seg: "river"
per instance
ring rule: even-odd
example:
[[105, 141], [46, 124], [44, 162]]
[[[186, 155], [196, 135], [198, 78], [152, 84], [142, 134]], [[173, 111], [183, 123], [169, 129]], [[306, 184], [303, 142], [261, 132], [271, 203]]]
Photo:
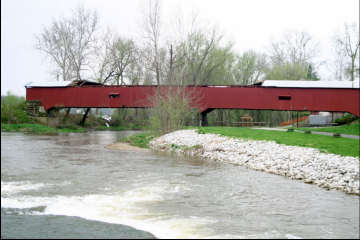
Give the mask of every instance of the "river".
[[106, 145], [117, 142], [121, 137], [135, 133], [131, 131], [117, 132], [99, 132], [76, 133], [53, 135], [32, 135], [20, 133], [1, 133], [1, 238], [23, 237], [27, 238], [182, 238], [359, 238], [359, 196], [350, 195], [334, 190], [327, 190], [295, 180], [280, 176], [247, 169], [243, 167], [206, 160], [179, 157], [147, 151], [129, 151], [106, 149]]

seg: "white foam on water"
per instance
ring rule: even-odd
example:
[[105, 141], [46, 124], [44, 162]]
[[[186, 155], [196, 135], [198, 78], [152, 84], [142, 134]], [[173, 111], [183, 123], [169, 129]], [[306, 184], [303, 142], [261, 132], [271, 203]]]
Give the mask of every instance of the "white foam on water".
[[[217, 220], [209, 217], [168, 215], [165, 213], [153, 212], [146, 208], [147, 205], [159, 203], [166, 201], [171, 201], [174, 196], [179, 193], [181, 194], [191, 189], [183, 183], [172, 184], [165, 181], [160, 181], [147, 185], [139, 184], [131, 190], [122, 193], [104, 194], [98, 194], [79, 196], [63, 196], [41, 197], [18, 194], [32, 190], [37, 190], [54, 185], [39, 183], [26, 182], [1, 182], [1, 208], [29, 209], [35, 208], [34, 211], [18, 212], [18, 214], [47, 215], [60, 215], [81, 217], [85, 219], [117, 224], [121, 224], [131, 226], [137, 229], [149, 232], [153, 234], [158, 238], [198, 238], [221, 239], [239, 239], [252, 237], [261, 238], [285, 237], [291, 239], [301, 238], [291, 234], [283, 235], [276, 231], [268, 232], [251, 236], [243, 236], [228, 234], [217, 234], [211, 228], [211, 224], [215, 224]], [[43, 212], [35, 209], [39, 207], [44, 207]], [[65, 185], [70, 184], [70, 182], [64, 182], [59, 185]]]
[[[34, 183], [29, 181], [7, 182], [1, 181], [1, 208], [15, 208], [20, 209], [33, 208], [47, 206], [55, 199], [52, 197], [42, 197], [26, 195], [20, 193], [25, 193], [30, 191], [39, 190], [48, 187], [55, 186], [54, 184]], [[61, 186], [71, 184], [67, 181], [56, 185], [57, 186]]]
[[32, 208], [44, 206], [48, 206], [55, 199], [51, 198], [39, 197], [28, 196], [24, 196], [4, 197], [2, 195], [1, 200], [1, 207], [4, 208], [16, 208], [21, 209], [28, 208]]
[[20, 192], [32, 190], [37, 190], [46, 186], [46, 184], [40, 183], [31, 183], [30, 181], [16, 182], [5, 182], [1, 181], [1, 195], [9, 195], [14, 194]]
[[46, 207], [44, 214], [64, 215], [71, 216], [76, 216], [91, 220], [103, 221], [104, 222], [128, 225], [140, 230], [150, 232], [159, 238], [200, 238], [209, 236], [213, 231], [205, 226], [209, 224], [216, 223], [214, 219], [192, 216], [188, 217], [178, 216], [167, 216], [163, 214], [150, 211], [143, 206], [144, 203], [158, 202], [172, 200], [167, 198], [170, 192], [177, 192], [182, 187], [175, 186], [171, 189], [167, 186], [161, 187], [156, 185], [137, 188], [122, 194], [112, 195], [89, 195], [78, 197], [59, 198]]
[[[214, 235], [212, 229], [207, 226], [217, 222], [217, 220], [205, 217], [191, 216], [182, 216], [168, 215], [165, 213], [153, 212], [145, 207], [152, 203], [161, 203], [163, 201], [171, 201], [172, 197], [178, 193], [181, 193], [190, 189], [186, 186], [167, 183], [163, 181], [144, 186], [141, 185], [123, 193], [115, 193], [110, 195], [98, 194], [79, 196], [68, 196], [38, 197], [34, 196], [15, 194], [11, 195], [7, 194], [1, 197], [1, 207], [6, 208], [33, 208], [45, 206], [43, 212], [36, 211], [28, 213], [33, 214], [77, 216], [85, 219], [101, 221], [111, 223], [128, 225], [140, 230], [150, 232], [158, 238], [208, 238]], [[10, 193], [18, 193], [22, 191], [29, 190], [39, 189], [47, 185], [44, 184], [32, 184], [28, 182], [16, 183], [1, 183], [7, 188], [5, 192]]]
[[[5, 182], [1, 181], [1, 196], [7, 196], [15, 194], [22, 192], [29, 191], [38, 190], [47, 187], [55, 186], [54, 184], [34, 183], [27, 181], [9, 182]], [[62, 186], [70, 184], [72, 182], [66, 181], [65, 182], [58, 184], [55, 185], [57, 186]]]
[[230, 234], [222, 234], [220, 235], [214, 235], [207, 238], [210, 239], [249, 239], [249, 237], [247, 236], [234, 235]]
[[288, 239], [304, 239], [295, 235], [291, 234], [287, 233], [289, 234], [285, 234], [285, 237]]
[[287, 233], [285, 234], [280, 232], [276, 230], [271, 230], [273, 231], [262, 232], [264, 233], [252, 234], [245, 237], [248, 238], [265, 239], [303, 239], [300, 237], [296, 236], [292, 234]]

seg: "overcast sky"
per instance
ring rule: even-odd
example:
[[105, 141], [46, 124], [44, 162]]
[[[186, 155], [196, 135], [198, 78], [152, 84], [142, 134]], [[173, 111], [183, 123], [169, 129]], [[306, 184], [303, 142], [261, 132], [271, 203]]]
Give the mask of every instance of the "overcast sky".
[[[320, 60], [331, 62], [331, 38], [335, 32], [340, 30], [345, 22], [359, 22], [359, 0], [162, 0], [162, 9], [164, 26], [168, 32], [172, 32], [171, 18], [182, 13], [185, 17], [197, 12], [202, 22], [216, 25], [225, 35], [225, 39], [233, 42], [235, 51], [239, 53], [249, 49], [253, 49], [260, 52], [265, 52], [271, 41], [281, 38], [283, 32], [288, 30], [305, 31], [310, 33], [315, 41], [319, 42]], [[51, 81], [50, 67], [43, 55], [34, 48], [35, 40], [35, 35], [40, 34], [44, 26], [49, 26], [53, 19], [58, 19], [63, 16], [70, 16], [72, 11], [81, 3], [85, 8], [98, 11], [100, 23], [103, 28], [109, 27], [122, 36], [140, 38], [140, 27], [142, 11], [148, 0], [1, 0], [1, 94], [5, 95], [9, 91], [17, 95], [25, 96], [25, 90], [24, 85], [29, 82], [38, 82]], [[326, 68], [319, 69], [322, 79], [331, 80]]]

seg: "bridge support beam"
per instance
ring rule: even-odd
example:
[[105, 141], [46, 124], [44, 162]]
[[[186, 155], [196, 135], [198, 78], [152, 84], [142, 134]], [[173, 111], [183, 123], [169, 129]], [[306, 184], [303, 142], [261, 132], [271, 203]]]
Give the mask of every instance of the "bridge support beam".
[[202, 111], [201, 116], [200, 126], [208, 126], [207, 115], [207, 113], [205, 112], [203, 112]]
[[207, 114], [215, 109], [213, 108], [209, 108], [205, 110], [206, 111], [201, 112], [201, 115], [200, 126], [208, 126]]

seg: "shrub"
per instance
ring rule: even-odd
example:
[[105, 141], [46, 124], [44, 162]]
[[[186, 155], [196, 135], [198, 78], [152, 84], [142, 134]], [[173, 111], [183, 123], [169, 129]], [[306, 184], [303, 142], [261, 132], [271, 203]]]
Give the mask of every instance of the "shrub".
[[199, 128], [197, 131], [198, 134], [205, 134], [205, 130], [203, 128]]
[[156, 135], [161, 135], [175, 130], [182, 129], [186, 121], [197, 112], [195, 109], [191, 107], [192, 103], [195, 103], [195, 98], [192, 93], [186, 92], [184, 87], [178, 86], [180, 87], [176, 87], [165, 89], [158, 89], [157, 95], [156, 95], [150, 99], [154, 106], [151, 110], [152, 115], [151, 115], [149, 123], [151, 131]]
[[34, 121], [27, 115], [26, 110], [26, 102], [24, 97], [15, 96], [8, 92], [7, 96], [2, 96], [1, 99], [1, 122], [4, 123], [31, 123]]
[[96, 115], [89, 114], [87, 117], [85, 124], [86, 127], [94, 127], [105, 126], [105, 122], [107, 122], [99, 116], [94, 116]]
[[336, 119], [335, 122], [336, 123], [340, 125], [346, 124], [350, 123], [355, 120], [359, 118], [351, 114], [346, 114], [344, 117]]
[[124, 125], [123, 116], [123, 112], [122, 110], [124, 109], [116, 109], [116, 110], [112, 112], [110, 124], [110, 126], [115, 126], [115, 127], [119, 126], [123, 126]]

